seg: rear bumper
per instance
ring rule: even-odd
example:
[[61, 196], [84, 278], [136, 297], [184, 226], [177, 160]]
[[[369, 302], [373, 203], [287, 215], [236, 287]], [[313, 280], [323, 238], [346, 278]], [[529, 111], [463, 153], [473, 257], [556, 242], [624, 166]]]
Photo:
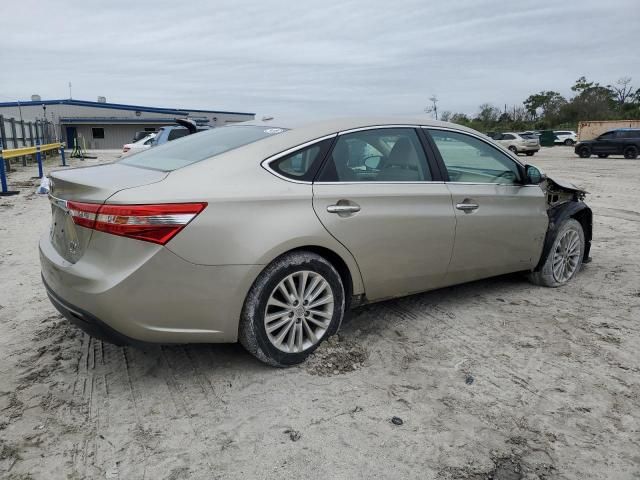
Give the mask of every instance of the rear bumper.
[[526, 145], [519, 145], [521, 146], [517, 146], [518, 152], [536, 152], [540, 150], [540, 146], [538, 145], [534, 145], [530, 146]]
[[43, 278], [43, 283], [50, 301], [59, 312], [72, 323], [93, 337], [117, 345], [128, 345], [142, 343], [128, 337], [114, 330], [105, 323], [89, 313], [75, 306], [69, 304], [55, 294]]
[[[144, 245], [140, 241], [110, 236], [111, 249], [89, 248], [79, 261], [73, 264], [61, 258], [45, 233], [40, 242], [40, 256], [43, 282], [54, 306], [72, 322], [92, 335], [117, 344], [146, 343], [204, 343], [233, 342], [237, 340], [238, 324], [245, 297], [252, 283], [263, 267], [259, 265], [226, 265], [216, 266], [196, 265], [179, 257], [164, 247]], [[100, 243], [101, 232], [94, 232], [91, 242], [94, 246]], [[139, 247], [145, 251], [135, 251]]]

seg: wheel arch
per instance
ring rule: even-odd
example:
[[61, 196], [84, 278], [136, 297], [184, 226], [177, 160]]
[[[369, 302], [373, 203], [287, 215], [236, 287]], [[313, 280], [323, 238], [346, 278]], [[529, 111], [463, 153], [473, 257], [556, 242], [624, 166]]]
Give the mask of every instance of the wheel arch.
[[340, 275], [345, 289], [345, 300], [350, 303], [353, 296], [364, 295], [364, 286], [359, 268], [355, 260], [348, 251], [340, 252], [334, 248], [314, 242], [309, 243], [289, 244], [271, 252], [263, 263], [265, 268], [275, 260], [285, 255], [295, 252], [306, 251], [314, 253], [324, 258], [334, 266]]
[[593, 232], [593, 216], [591, 208], [581, 201], [572, 201], [557, 205], [548, 210], [549, 224], [546, 234], [542, 253], [538, 263], [533, 271], [539, 271], [542, 267], [551, 249], [560, 225], [566, 220], [571, 218], [577, 220], [582, 226], [585, 238], [585, 246], [583, 259], [583, 263], [588, 263]]
[[314, 253], [326, 259], [338, 272], [342, 280], [345, 291], [345, 301], [348, 309], [350, 305], [354, 290], [354, 282], [352, 273], [344, 259], [334, 251], [328, 248], [315, 245], [309, 245], [291, 249], [282, 255], [294, 252], [304, 251]]

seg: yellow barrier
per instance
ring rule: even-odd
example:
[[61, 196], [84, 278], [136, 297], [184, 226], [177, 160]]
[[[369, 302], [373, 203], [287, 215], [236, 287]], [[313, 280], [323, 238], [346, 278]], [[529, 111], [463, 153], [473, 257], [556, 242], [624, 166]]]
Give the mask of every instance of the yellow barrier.
[[[5, 159], [15, 158], [27, 155], [35, 155], [37, 151], [37, 146], [29, 146], [31, 147], [26, 147], [14, 149], [7, 149], [2, 151], [2, 157]], [[61, 143], [53, 143], [49, 144], [45, 144], [40, 146], [40, 151], [43, 152], [51, 150], [55, 150], [61, 148], [63, 144]]]

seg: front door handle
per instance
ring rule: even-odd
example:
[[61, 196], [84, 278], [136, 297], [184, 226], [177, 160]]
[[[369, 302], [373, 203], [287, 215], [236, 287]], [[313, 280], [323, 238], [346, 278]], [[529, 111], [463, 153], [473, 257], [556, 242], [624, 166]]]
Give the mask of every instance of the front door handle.
[[461, 210], [466, 212], [470, 212], [475, 210], [479, 208], [479, 205], [475, 203], [468, 202], [464, 201], [466, 202], [456, 204], [456, 209]]
[[335, 205], [329, 205], [326, 210], [330, 213], [344, 214], [360, 212], [361, 208], [359, 205], [341, 205], [337, 204]]

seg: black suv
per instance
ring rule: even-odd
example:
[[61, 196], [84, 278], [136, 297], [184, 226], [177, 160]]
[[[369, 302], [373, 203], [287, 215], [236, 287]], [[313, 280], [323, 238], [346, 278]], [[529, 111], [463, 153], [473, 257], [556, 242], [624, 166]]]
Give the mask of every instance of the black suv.
[[574, 152], [582, 158], [587, 158], [594, 154], [601, 158], [606, 158], [610, 155], [623, 155], [628, 159], [636, 159], [640, 151], [640, 129], [623, 128], [609, 131], [599, 136], [592, 140], [582, 141], [576, 144]]

